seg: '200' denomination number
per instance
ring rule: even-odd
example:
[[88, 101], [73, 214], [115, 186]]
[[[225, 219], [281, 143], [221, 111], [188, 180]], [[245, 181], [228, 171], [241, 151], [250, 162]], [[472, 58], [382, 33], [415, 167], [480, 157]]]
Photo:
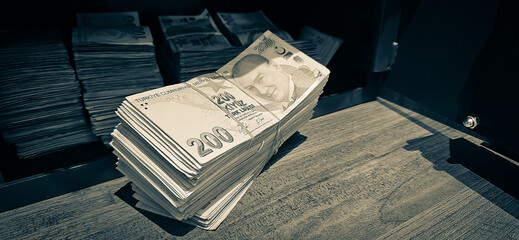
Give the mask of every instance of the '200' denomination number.
[[[213, 152], [213, 149], [219, 149], [223, 147], [223, 142], [232, 143], [234, 140], [232, 136], [228, 131], [221, 127], [215, 127], [212, 129], [212, 133], [206, 132], [201, 133], [199, 138], [191, 138], [187, 140], [187, 146], [197, 146], [199, 157], [203, 157]], [[205, 147], [207, 144], [208, 148]]]

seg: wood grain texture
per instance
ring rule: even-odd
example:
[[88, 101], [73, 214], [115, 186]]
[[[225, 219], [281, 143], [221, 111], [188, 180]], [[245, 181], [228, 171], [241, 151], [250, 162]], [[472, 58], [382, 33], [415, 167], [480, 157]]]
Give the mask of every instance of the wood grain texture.
[[416, 239], [487, 238], [500, 239], [519, 238], [519, 201], [461, 165], [449, 163], [449, 139], [462, 137], [477, 144], [482, 141], [454, 129], [382, 99], [373, 101], [313, 119], [283, 145], [254, 182], [249, 190], [220, 227], [215, 231], [206, 231], [134, 208], [135, 202], [126, 178], [121, 178], [0, 214], [0, 232], [3, 239], [79, 238], [104, 239], [360, 239]]

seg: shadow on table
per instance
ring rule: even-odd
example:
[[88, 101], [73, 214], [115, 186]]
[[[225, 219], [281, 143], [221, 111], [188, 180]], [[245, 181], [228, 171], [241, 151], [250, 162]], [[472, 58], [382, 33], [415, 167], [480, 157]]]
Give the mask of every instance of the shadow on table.
[[271, 159], [267, 162], [262, 171], [263, 172], [267, 170], [274, 164], [280, 160], [283, 157], [289, 153], [298, 146], [306, 140], [307, 138], [306, 136], [302, 135], [298, 132], [296, 132], [282, 144], [279, 148], [277, 153], [271, 157]]
[[[381, 102], [381, 104], [392, 110], [432, 133], [432, 135], [409, 140], [404, 148], [409, 151], [420, 151], [423, 157], [434, 164], [434, 169], [444, 171], [494, 204], [514, 217], [519, 220], [519, 208], [516, 201], [519, 200], [519, 188], [516, 186], [519, 181], [519, 166], [516, 165], [483, 147], [477, 145], [463, 138], [451, 139], [424, 123], [388, 103]], [[496, 187], [484, 187], [485, 183], [480, 180], [469, 173], [474, 173]], [[446, 159], [441, 157], [447, 150], [450, 153], [450, 157]], [[500, 190], [504, 191], [515, 199], [510, 198], [502, 194], [498, 194]], [[457, 164], [463, 166], [467, 171], [461, 170]]]
[[[450, 153], [451, 157], [448, 159], [448, 163], [459, 164], [470, 170], [515, 198], [519, 201], [519, 188], [516, 183], [519, 183], [519, 167], [508, 160], [494, 153], [483, 147], [477, 145], [463, 138], [458, 138], [456, 139], [450, 139]], [[518, 213], [514, 214], [517, 218]]]
[[131, 196], [135, 193], [134, 192], [131, 187], [131, 183], [127, 183], [127, 184], [118, 190], [115, 194], [118, 197], [136, 210], [154, 223], [165, 231], [174, 236], [184, 236], [196, 227], [185, 223], [169, 218], [152, 213], [135, 207], [138, 201]]

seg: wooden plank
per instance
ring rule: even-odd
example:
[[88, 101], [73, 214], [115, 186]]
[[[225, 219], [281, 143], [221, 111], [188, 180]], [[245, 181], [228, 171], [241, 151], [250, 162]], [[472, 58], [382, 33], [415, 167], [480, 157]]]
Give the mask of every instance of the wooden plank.
[[[366, 103], [313, 119], [283, 145], [228, 217], [216, 231], [206, 231], [134, 208], [135, 200], [130, 197], [132, 193], [127, 181], [124, 177], [0, 214], [0, 230], [3, 239], [76, 238], [100, 238], [104, 239], [141, 238], [149, 239], [166, 238], [195, 239], [286, 239], [303, 238], [307, 239], [324, 238], [372, 239], [382, 236], [394, 237], [410, 236], [448, 238], [482, 236], [491, 232], [498, 237], [517, 236], [513, 229], [503, 224], [518, 226], [517, 215], [501, 207], [517, 204], [516, 200], [461, 165], [449, 163], [449, 139], [463, 137], [477, 144], [480, 140], [426, 117], [381, 99]], [[454, 218], [450, 227], [437, 235], [416, 226], [426, 224], [433, 225], [444, 220], [446, 215]], [[485, 197], [479, 194], [483, 191], [489, 192], [494, 197]], [[483, 221], [477, 221], [487, 215], [492, 216]], [[438, 209], [446, 214], [437, 213]]]
[[[379, 239], [455, 239], [459, 238], [468, 239], [519, 239], [519, 221], [516, 219], [519, 214], [519, 202], [514, 198], [487, 182], [482, 180], [470, 188], [465, 189], [416, 216], [400, 226], [381, 236]], [[488, 197], [485, 198], [481, 194]], [[507, 208], [506, 212], [503, 208]]]

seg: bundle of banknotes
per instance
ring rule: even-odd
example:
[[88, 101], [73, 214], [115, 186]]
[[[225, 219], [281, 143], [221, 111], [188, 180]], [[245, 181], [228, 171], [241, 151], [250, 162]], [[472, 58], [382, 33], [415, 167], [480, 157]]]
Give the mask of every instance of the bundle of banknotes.
[[134, 196], [138, 201], [137, 207], [206, 229], [216, 229], [228, 215], [281, 144], [311, 118], [313, 110], [329, 76], [328, 69], [272, 33], [268, 30], [236, 57], [215, 72], [202, 75], [185, 82], [128, 96], [116, 111], [122, 122], [114, 129], [111, 144], [118, 159], [117, 168], [133, 182]]
[[316, 29], [309, 26], [304, 26], [300, 33], [299, 40], [308, 40], [312, 41], [318, 45], [316, 45], [317, 49], [316, 49], [318, 56], [318, 61], [322, 64], [326, 66], [330, 61], [337, 51], [341, 45], [343, 41], [342, 39], [326, 34]]
[[[165, 41], [158, 52], [163, 73], [173, 82], [184, 82], [202, 74], [214, 72], [221, 66], [234, 58], [241, 52], [254, 40], [265, 31], [270, 30], [297, 48], [303, 51], [313, 58], [318, 58], [317, 44], [310, 40], [294, 41], [286, 31], [280, 30], [272, 23], [262, 11], [242, 13], [216, 13], [217, 17], [215, 22], [206, 8], [200, 15], [179, 15], [159, 16], [159, 21]], [[218, 29], [225, 29], [225, 35]], [[216, 22], [221, 23], [218, 28]]]
[[[73, 28], [72, 37], [73, 50], [77, 76], [82, 86], [84, 103], [89, 114], [94, 132], [107, 146], [111, 138], [110, 133], [118, 122], [115, 110], [126, 96], [147, 90], [159, 87], [164, 85], [155, 57], [155, 49], [152, 36], [148, 26], [139, 26], [138, 16], [136, 12], [123, 12], [119, 13], [106, 13], [82, 14], [78, 15], [78, 24], [87, 24]], [[104, 23], [110, 23], [110, 27], [104, 27]]]
[[44, 28], [38, 29], [5, 31], [0, 33], [0, 130], [6, 143], [15, 145], [17, 153], [20, 158], [32, 158], [76, 145], [91, 142], [96, 140], [83, 113], [83, 106], [80, 99], [81, 91], [59, 30], [55, 28]]
[[285, 41], [293, 41], [293, 39], [288, 32], [280, 29], [265, 15], [263, 11], [259, 10], [254, 12], [231, 13], [217, 12], [216, 15], [216, 21], [223, 31], [227, 35], [234, 45], [241, 46], [247, 46], [257, 39], [262, 34], [267, 30], [272, 32]]
[[232, 46], [225, 36], [220, 32], [215, 23], [208, 10], [206, 9], [197, 15], [177, 15], [159, 16], [159, 22], [165, 39], [164, 43], [159, 52], [163, 71], [171, 78], [183, 82], [201, 74], [213, 71], [227, 62], [231, 58], [241, 51]]

